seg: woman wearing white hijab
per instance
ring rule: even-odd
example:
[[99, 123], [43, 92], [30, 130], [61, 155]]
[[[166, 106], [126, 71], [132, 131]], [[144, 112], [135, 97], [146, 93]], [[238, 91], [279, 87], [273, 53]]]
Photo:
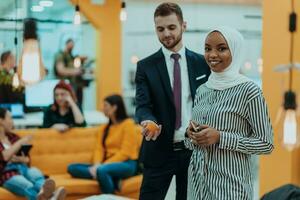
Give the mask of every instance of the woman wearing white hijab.
[[202, 85], [197, 89], [192, 116], [192, 123], [188, 128], [185, 143], [193, 152], [190, 163], [188, 178], [188, 199], [193, 200], [253, 200], [251, 155], [256, 154], [268, 154], [272, 152], [273, 148], [273, 131], [268, 114], [267, 107], [262, 92], [258, 86], [250, 80], [239, 73], [243, 60], [243, 36], [237, 31], [228, 27], [222, 27], [213, 30], [208, 33], [205, 42], [205, 58], [212, 72], [206, 84]]

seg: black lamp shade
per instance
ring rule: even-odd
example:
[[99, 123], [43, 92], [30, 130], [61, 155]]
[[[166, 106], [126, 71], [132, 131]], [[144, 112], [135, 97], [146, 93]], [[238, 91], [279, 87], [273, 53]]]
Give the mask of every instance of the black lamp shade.
[[123, 1], [122, 0], [121, 7], [122, 8], [126, 8], [126, 3]]
[[285, 92], [284, 97], [284, 108], [285, 110], [290, 109], [296, 110], [295, 109], [297, 108], [296, 99], [296, 95], [293, 91], [289, 90], [290, 91]]
[[28, 18], [24, 20], [24, 32], [23, 34], [24, 40], [29, 39], [36, 39], [38, 38], [37, 33], [37, 28], [36, 21], [32, 18]]

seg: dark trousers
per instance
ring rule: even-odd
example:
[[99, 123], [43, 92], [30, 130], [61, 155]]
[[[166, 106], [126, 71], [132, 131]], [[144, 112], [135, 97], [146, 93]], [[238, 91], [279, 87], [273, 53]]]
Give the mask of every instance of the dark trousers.
[[187, 150], [181, 150], [179, 151], [174, 151], [170, 157], [166, 158], [166, 162], [163, 166], [156, 168], [148, 168], [146, 165], [143, 171], [143, 178], [139, 200], [164, 200], [173, 176], [174, 174], [176, 177], [176, 200], [187, 200], [187, 172], [190, 160], [191, 151]]

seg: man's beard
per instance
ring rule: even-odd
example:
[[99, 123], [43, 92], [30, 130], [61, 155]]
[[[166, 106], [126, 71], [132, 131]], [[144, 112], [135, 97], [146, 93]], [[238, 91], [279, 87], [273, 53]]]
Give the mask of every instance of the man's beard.
[[166, 45], [161, 39], [160, 42], [162, 43], [165, 48], [169, 49], [169, 50], [174, 48], [182, 39], [182, 33], [176, 38], [175, 39], [175, 40], [172, 44], [168, 45]]

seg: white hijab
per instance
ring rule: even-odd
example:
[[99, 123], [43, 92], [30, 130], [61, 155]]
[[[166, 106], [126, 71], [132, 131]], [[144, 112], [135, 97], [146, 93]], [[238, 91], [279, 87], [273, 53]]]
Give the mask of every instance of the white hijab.
[[232, 62], [231, 63], [224, 71], [220, 72], [215, 72], [211, 71], [211, 75], [209, 77], [207, 83], [206, 81], [206, 86], [209, 88], [219, 90], [224, 90], [235, 86], [243, 83], [251, 81], [250, 79], [243, 75], [239, 73], [240, 67], [242, 66], [244, 59], [244, 40], [242, 35], [236, 30], [229, 27], [218, 27], [220, 28], [213, 29], [207, 34], [206, 38], [207, 38], [209, 34], [215, 31], [217, 31], [221, 33], [227, 42], [228, 45], [231, 53], [232, 58]]

